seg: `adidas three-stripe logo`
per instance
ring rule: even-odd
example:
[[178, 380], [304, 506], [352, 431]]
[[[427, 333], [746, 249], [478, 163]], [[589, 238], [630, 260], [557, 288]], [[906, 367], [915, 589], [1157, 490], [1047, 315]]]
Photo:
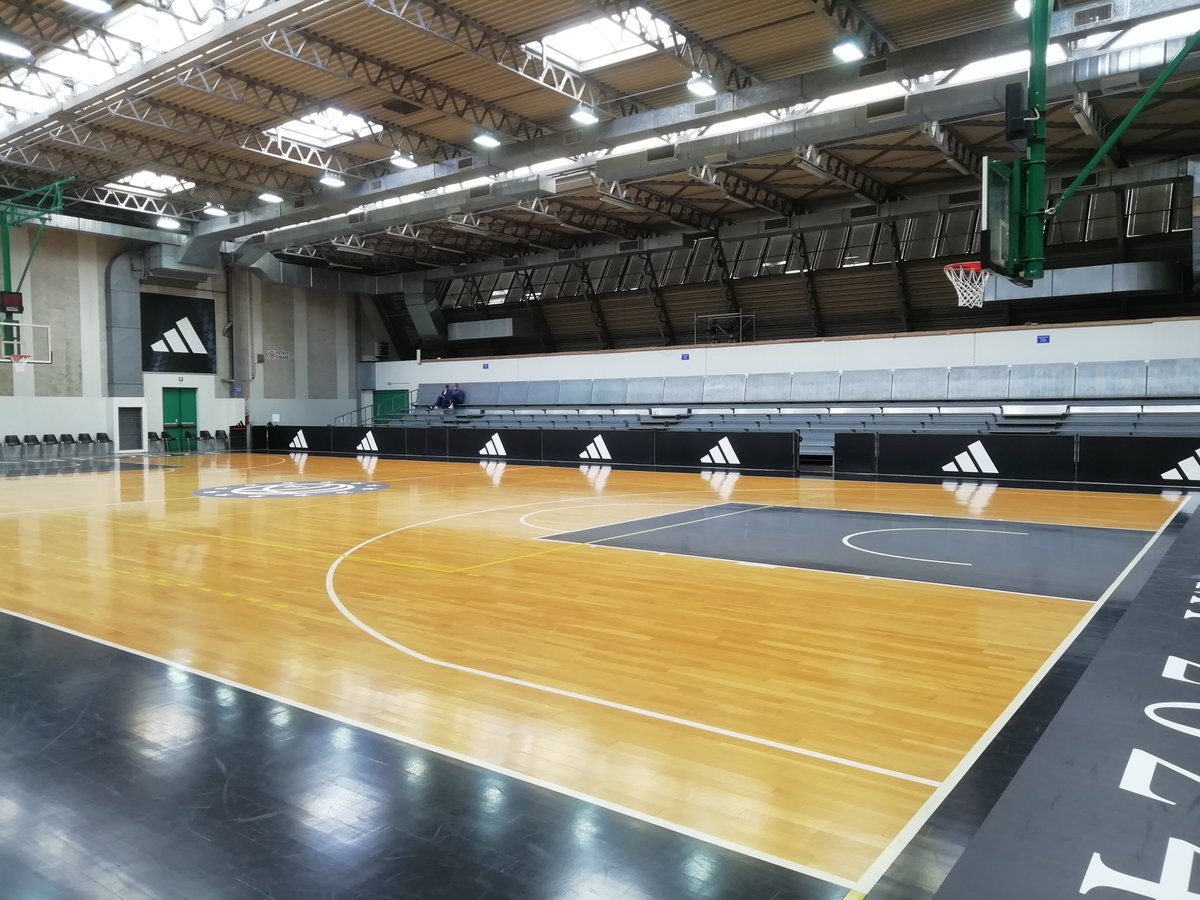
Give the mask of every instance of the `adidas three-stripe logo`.
[[740, 465], [740, 461], [728, 437], [722, 437], [710, 451], [701, 458], [702, 463], [722, 465]]
[[579, 454], [579, 458], [584, 459], [592, 459], [611, 460], [612, 457], [602, 436], [598, 434], [588, 445], [584, 451]]
[[954, 461], [942, 466], [942, 471], [947, 472], [998, 474], [998, 470], [981, 441], [975, 441], [968, 446], [967, 450], [955, 456]]
[[360, 441], [356, 447], [357, 451], [370, 452], [378, 452], [378, 446], [372, 432], [368, 431], [364, 438]]
[[303, 430], [298, 431], [293, 439], [288, 446], [293, 449], [308, 449], [308, 445]]
[[1200, 449], [1197, 449], [1194, 454], [1180, 461], [1175, 468], [1170, 469], [1162, 474], [1163, 480], [1180, 481], [1200, 481]]
[[507, 452], [498, 433], [494, 433], [487, 442], [484, 447], [480, 449], [480, 455], [487, 456], [506, 456]]
[[175, 353], [208, 355], [207, 349], [188, 318], [184, 317], [177, 321], [174, 328], [168, 329], [159, 340], [150, 345], [153, 351], [163, 353]]

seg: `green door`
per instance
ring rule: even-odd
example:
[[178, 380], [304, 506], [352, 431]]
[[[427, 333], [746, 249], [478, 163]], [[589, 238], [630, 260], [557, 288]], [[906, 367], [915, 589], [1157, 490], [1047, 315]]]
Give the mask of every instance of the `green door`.
[[375, 390], [373, 394], [373, 419], [377, 421], [401, 417], [408, 414], [410, 407], [410, 390]]
[[195, 450], [195, 441], [185, 439], [185, 434], [195, 434], [197, 422], [197, 390], [192, 388], [163, 388], [163, 431], [167, 438], [167, 449], [177, 449], [183, 451]]

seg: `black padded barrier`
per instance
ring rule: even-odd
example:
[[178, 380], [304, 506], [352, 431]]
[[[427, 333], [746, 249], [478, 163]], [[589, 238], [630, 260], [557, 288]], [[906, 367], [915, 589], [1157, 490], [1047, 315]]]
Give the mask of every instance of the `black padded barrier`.
[[273, 452], [290, 453], [332, 453], [332, 426], [290, 426], [272, 424], [267, 426], [267, 449]]
[[512, 462], [542, 462], [541, 432], [534, 429], [457, 429], [447, 429], [447, 456], [451, 459], [470, 459], [474, 460], [501, 459]]
[[[654, 463], [656, 468], [687, 469], [691, 470], [730, 469], [779, 473], [796, 473], [796, 434], [788, 432], [768, 433], [738, 433], [724, 434], [719, 431], [699, 432], [655, 432], [655, 448]], [[729, 458], [729, 448], [733, 449], [733, 459]]]
[[1193, 437], [1165, 437], [1093, 436], [1080, 437], [1077, 476], [1080, 482], [1120, 484], [1161, 485], [1165, 488], [1200, 487], [1200, 435]]
[[873, 433], [858, 433], [840, 432], [834, 434], [834, 475], [847, 474], [875, 474], [877, 470], [877, 435]]
[[1009, 480], [1070, 482], [1075, 480], [1075, 439], [1070, 436], [987, 434], [882, 434], [878, 435], [878, 473], [882, 475], [918, 476], [948, 478], [963, 477], [980, 477]]
[[655, 434], [648, 431], [592, 431], [557, 429], [542, 431], [542, 457], [545, 462], [570, 463], [580, 465], [606, 465], [650, 468], [654, 466]]

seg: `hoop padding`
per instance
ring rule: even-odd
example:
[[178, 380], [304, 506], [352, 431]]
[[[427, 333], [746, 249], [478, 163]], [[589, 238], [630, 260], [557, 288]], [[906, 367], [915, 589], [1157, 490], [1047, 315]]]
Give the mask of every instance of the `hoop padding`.
[[983, 307], [985, 291], [991, 272], [976, 262], [950, 264], [944, 267], [945, 274], [956, 290], [958, 297], [958, 306], [978, 309]]
[[14, 373], [20, 373], [26, 371], [30, 360], [30, 356], [23, 354], [8, 355], [8, 361], [12, 364]]

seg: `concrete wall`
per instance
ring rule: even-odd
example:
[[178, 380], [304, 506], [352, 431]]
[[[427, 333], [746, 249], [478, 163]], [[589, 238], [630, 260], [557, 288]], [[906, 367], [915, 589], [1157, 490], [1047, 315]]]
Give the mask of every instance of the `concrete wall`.
[[[326, 422], [359, 406], [354, 297], [272, 286], [241, 271], [232, 278], [239, 337], [236, 365], [222, 331], [229, 320], [225, 278], [218, 275], [193, 288], [142, 284], [142, 291], [213, 299], [216, 316], [218, 358], [216, 375], [143, 374], [144, 430], [161, 430], [163, 387], [192, 387], [198, 389], [198, 428], [211, 431], [226, 428], [248, 415], [259, 424], [278, 414], [282, 422]], [[43, 236], [23, 286], [27, 310], [17, 321], [51, 326], [53, 365], [34, 365], [17, 377], [7, 363], [0, 364], [0, 434], [116, 432], [116, 407], [107, 394], [107, 351], [104, 284], [106, 264], [120, 252], [137, 247], [133, 242], [49, 228]], [[13, 231], [13, 257], [15, 274], [25, 265], [34, 230], [22, 227]], [[245, 385], [245, 396], [234, 395], [233, 375]], [[287, 359], [265, 359], [268, 350], [286, 351]], [[138, 405], [138, 398], [128, 398], [126, 405]]]
[[809, 341], [746, 345], [709, 345], [626, 352], [444, 360], [384, 362], [376, 364], [376, 383], [381, 387], [393, 384], [565, 381], [579, 379], [802, 372], [825, 372], [928, 368], [1193, 358], [1200, 354], [1200, 320], [1176, 319], [1171, 321], [1093, 326], [1064, 326], [928, 335]]

